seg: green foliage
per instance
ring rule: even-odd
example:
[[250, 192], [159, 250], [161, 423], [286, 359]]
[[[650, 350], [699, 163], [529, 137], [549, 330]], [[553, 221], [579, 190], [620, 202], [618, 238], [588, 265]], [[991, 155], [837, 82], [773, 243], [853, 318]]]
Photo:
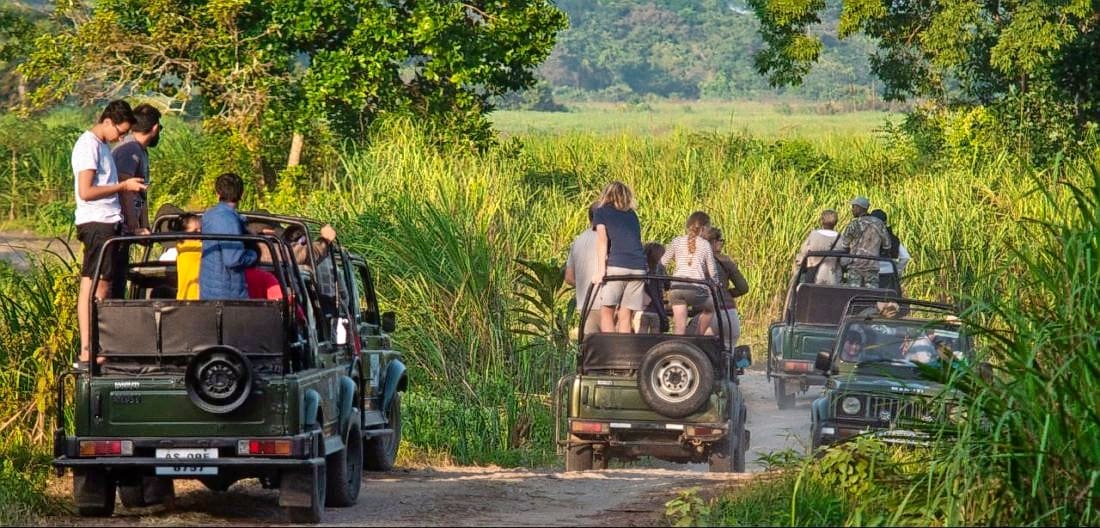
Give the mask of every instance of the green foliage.
[[813, 467], [812, 478], [826, 487], [836, 489], [842, 494], [850, 496], [863, 496], [871, 490], [875, 478], [883, 478], [884, 474], [891, 468], [889, 452], [884, 444], [869, 437], [862, 437], [827, 450], [821, 458]]
[[672, 526], [679, 527], [695, 526], [711, 514], [711, 509], [705, 500], [698, 495], [699, 487], [693, 487], [679, 492], [675, 498], [665, 503], [665, 516], [672, 521]]
[[56, 513], [59, 508], [57, 504], [49, 501], [45, 493], [48, 480], [50, 454], [37, 446], [30, 446], [18, 439], [4, 441], [0, 446], [0, 504], [5, 505], [0, 511], [0, 524], [8, 526], [33, 524], [42, 514]]

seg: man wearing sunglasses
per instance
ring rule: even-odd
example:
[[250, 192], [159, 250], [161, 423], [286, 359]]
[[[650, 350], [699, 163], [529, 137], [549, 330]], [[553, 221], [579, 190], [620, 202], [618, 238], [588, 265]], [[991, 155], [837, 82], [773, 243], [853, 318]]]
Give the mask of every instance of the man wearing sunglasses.
[[[89, 329], [91, 289], [98, 255], [108, 239], [119, 234], [121, 230], [122, 214], [119, 198], [120, 192], [141, 192], [146, 186], [142, 180], [134, 179], [119, 182], [117, 169], [108, 144], [119, 141], [130, 129], [135, 120], [130, 105], [121, 99], [109, 103], [94, 126], [80, 136], [73, 148], [71, 162], [74, 178], [75, 200], [75, 221], [78, 238], [84, 248], [78, 304], [78, 319], [81, 342], [80, 360], [85, 366], [89, 360]], [[105, 298], [110, 290], [110, 282], [117, 259], [117, 255], [105, 255], [100, 269], [101, 279], [98, 283], [95, 294], [97, 298]]]
[[[139, 177], [145, 185], [150, 185], [150, 174], [148, 148], [156, 147], [163, 127], [160, 122], [161, 112], [150, 104], [141, 104], [133, 109], [134, 123], [130, 129], [130, 134], [123, 138], [112, 151], [112, 156], [116, 165], [120, 182]], [[123, 220], [123, 231], [128, 234], [149, 234], [147, 190], [138, 192], [123, 192], [119, 195], [121, 203]]]

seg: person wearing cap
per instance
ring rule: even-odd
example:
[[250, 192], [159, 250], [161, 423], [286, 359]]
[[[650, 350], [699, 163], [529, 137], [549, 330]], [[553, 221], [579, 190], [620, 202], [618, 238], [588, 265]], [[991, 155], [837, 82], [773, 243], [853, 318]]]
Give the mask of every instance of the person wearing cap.
[[[846, 252], [854, 256], [866, 256], [877, 257], [885, 250], [889, 250], [891, 246], [884, 224], [879, 218], [867, 214], [870, 207], [869, 199], [861, 196], [853, 199], [850, 203], [853, 216], [853, 220], [847, 225], [836, 246], [837, 251]], [[849, 286], [878, 288], [879, 284], [879, 264], [877, 260], [845, 258], [841, 260], [841, 265], [847, 268], [846, 281]]]
[[879, 261], [879, 287], [898, 290], [900, 284], [900, 280], [906, 266], [911, 258], [907, 249], [893, 232], [888, 222], [886, 213], [881, 209], [870, 211], [869, 215], [880, 219], [884, 224], [887, 237], [890, 242], [890, 248], [882, 250], [881, 256], [890, 257], [893, 261], [893, 265], [886, 261]]

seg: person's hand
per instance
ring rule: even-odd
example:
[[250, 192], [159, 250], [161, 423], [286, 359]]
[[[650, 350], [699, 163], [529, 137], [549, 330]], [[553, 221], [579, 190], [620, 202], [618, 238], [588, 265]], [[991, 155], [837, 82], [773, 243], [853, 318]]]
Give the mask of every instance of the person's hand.
[[606, 270], [597, 270], [593, 275], [592, 284], [599, 284], [603, 281], [606, 274]]
[[331, 243], [336, 239], [337, 235], [335, 230], [330, 224], [326, 224], [320, 229], [320, 234], [323, 239]]
[[140, 192], [145, 190], [147, 186], [141, 178], [131, 178], [121, 182], [121, 190], [127, 192]]
[[144, 236], [149, 235], [152, 233], [151, 232], [148, 228], [144, 227], [140, 227], [134, 231], [134, 234], [140, 236]]

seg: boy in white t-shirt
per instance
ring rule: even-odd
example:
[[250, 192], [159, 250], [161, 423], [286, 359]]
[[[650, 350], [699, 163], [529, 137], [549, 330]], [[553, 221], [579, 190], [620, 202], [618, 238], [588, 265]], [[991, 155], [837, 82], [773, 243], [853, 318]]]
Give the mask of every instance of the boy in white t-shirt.
[[[108, 143], [116, 142], [126, 135], [135, 119], [128, 102], [117, 100], [109, 103], [94, 126], [79, 137], [73, 149], [71, 160], [74, 177], [75, 203], [75, 221], [78, 239], [83, 245], [80, 290], [78, 300], [78, 317], [81, 341], [80, 361], [85, 364], [90, 360], [89, 337], [90, 302], [92, 283], [100, 251], [107, 240], [118, 234], [122, 219], [119, 192], [140, 192], [146, 189], [145, 181], [135, 178], [119, 183], [117, 171]], [[113, 249], [112, 254], [104, 256], [99, 270], [101, 279], [96, 286], [96, 298], [105, 298], [110, 290], [110, 280], [117, 262], [118, 247]]]

